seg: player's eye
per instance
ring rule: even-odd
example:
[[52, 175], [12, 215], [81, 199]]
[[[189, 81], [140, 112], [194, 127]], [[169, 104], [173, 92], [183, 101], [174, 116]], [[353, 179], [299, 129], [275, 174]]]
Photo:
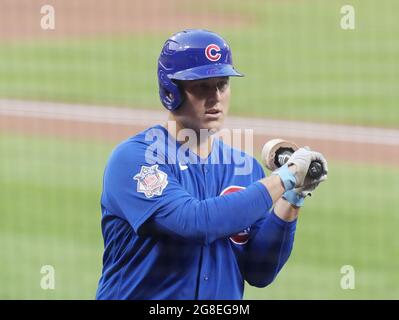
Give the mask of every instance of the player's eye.
[[210, 90], [209, 89], [209, 85], [206, 83], [201, 83], [199, 86], [200, 89], [204, 91]]
[[229, 83], [228, 80], [225, 80], [218, 82], [217, 86], [220, 91], [224, 91], [228, 86]]

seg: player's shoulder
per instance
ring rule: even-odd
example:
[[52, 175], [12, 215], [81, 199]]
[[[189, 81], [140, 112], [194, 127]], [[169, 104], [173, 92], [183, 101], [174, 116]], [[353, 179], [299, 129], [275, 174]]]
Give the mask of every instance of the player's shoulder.
[[130, 161], [139, 160], [143, 160], [146, 156], [150, 155], [155, 153], [151, 153], [151, 148], [154, 148], [154, 140], [157, 144], [157, 148], [155, 148], [158, 153], [162, 152], [165, 148], [159, 147], [166, 144], [165, 143], [167, 135], [164, 128], [158, 125], [147, 128], [140, 132], [135, 135], [128, 138], [118, 144], [111, 152], [110, 161], [115, 160], [126, 160]]

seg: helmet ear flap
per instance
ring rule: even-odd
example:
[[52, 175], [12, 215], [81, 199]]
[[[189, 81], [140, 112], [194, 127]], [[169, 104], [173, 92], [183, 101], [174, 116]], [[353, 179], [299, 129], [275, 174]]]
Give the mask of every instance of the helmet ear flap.
[[183, 99], [178, 85], [174, 81], [170, 79], [164, 71], [161, 68], [158, 72], [159, 86], [159, 92], [162, 104], [170, 111], [176, 110], [180, 105]]
[[[184, 102], [185, 96], [184, 90], [180, 80], [171, 80], [173, 84], [177, 87], [179, 98], [179, 104], [176, 108], [176, 109]], [[172, 95], [173, 97], [173, 94]]]

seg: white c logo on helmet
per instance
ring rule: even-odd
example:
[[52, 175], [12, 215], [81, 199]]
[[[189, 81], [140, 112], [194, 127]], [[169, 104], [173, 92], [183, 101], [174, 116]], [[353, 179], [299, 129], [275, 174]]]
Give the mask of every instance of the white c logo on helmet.
[[221, 51], [220, 47], [218, 45], [214, 44], [209, 44], [205, 49], [205, 55], [207, 59], [213, 62], [214, 62], [218, 61], [221, 57], [220, 51]]

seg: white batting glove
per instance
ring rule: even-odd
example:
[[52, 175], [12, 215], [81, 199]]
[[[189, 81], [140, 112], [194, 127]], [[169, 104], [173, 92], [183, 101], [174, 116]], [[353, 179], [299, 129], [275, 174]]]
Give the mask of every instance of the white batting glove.
[[282, 197], [286, 200], [291, 204], [297, 207], [302, 207], [304, 203], [305, 198], [312, 195], [313, 191], [317, 188], [319, 184], [327, 179], [327, 175], [323, 175], [320, 179], [316, 180], [310, 184], [301, 187], [286, 191], [283, 195]]
[[307, 184], [306, 180], [309, 178], [305, 178], [305, 182], [304, 186], [294, 189], [295, 191], [296, 192], [302, 196], [302, 197], [311, 196], [314, 190], [318, 187], [320, 183], [326, 180], [327, 180], [327, 174], [323, 174], [319, 179], [313, 179], [313, 180], [308, 182]]
[[[311, 152], [308, 147], [304, 147], [299, 149], [293, 153], [287, 162], [282, 166], [273, 172], [272, 174], [279, 176], [284, 186], [285, 191], [291, 190], [297, 187], [303, 186], [306, 174], [307, 174], [311, 161]], [[291, 170], [290, 166], [295, 165]]]
[[310, 185], [308, 184], [316, 182], [307, 176], [307, 175], [311, 161], [318, 161], [322, 163], [325, 172], [323, 173], [327, 174], [328, 168], [327, 162], [323, 155], [319, 152], [311, 151], [309, 147], [303, 147], [294, 152], [289, 159], [287, 163], [288, 167], [295, 165], [295, 169], [294, 173], [296, 180], [295, 187], [301, 187], [306, 184]]
[[[304, 203], [304, 199], [308, 196], [311, 196], [313, 192], [319, 185], [323, 181], [327, 180], [328, 169], [328, 165], [326, 160], [322, 154], [317, 152], [313, 152], [312, 158], [316, 160], [310, 160], [313, 161], [317, 160], [322, 163], [324, 171], [323, 175], [319, 179], [314, 179], [306, 175], [304, 179], [303, 185], [287, 191], [283, 194], [283, 198], [293, 205], [297, 207], [302, 207]], [[290, 159], [288, 162], [291, 162], [291, 157]]]

